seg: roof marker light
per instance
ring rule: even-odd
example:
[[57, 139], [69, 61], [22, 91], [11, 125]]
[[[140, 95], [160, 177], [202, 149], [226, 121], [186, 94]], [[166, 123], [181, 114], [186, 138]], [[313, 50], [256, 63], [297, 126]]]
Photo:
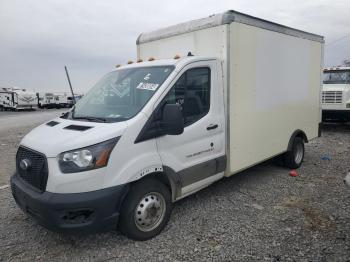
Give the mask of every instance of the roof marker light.
[[118, 68], [122, 66], [119, 64], [115, 66], [117, 67], [115, 68]]
[[181, 57], [179, 55], [175, 55], [174, 58], [175, 59], [179, 59]]
[[140, 63], [144, 61], [142, 59], [138, 59], [137, 62], [138, 63]]
[[147, 60], [150, 61], [154, 61], [156, 59], [152, 57], [151, 57]]
[[133, 64], [133, 61], [130, 60], [126, 63], [129, 64]]

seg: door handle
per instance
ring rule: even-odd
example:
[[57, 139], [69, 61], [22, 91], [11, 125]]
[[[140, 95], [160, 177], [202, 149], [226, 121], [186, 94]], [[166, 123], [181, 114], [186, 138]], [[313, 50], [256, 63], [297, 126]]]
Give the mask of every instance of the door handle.
[[218, 128], [218, 124], [212, 124], [208, 126], [207, 129], [208, 130], [210, 130]]

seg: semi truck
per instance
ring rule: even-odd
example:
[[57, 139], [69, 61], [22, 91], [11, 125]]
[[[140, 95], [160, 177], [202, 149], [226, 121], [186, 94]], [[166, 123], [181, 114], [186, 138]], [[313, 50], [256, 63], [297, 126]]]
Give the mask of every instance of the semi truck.
[[350, 63], [346, 64], [348, 65], [333, 67], [325, 68], [323, 71], [323, 79], [322, 102], [322, 115], [323, 121], [350, 121]]
[[320, 104], [324, 38], [320, 36], [233, 11], [223, 13], [142, 34], [137, 39], [137, 62], [121, 66], [105, 75], [69, 112], [34, 129], [24, 137], [19, 146], [16, 158], [16, 172], [11, 178], [12, 193], [19, 207], [31, 215], [41, 224], [50, 230], [66, 233], [87, 233], [117, 228], [128, 237], [137, 240], [146, 240], [159, 234], [168, 222], [174, 202], [194, 193], [225, 177], [231, 176], [271, 158], [282, 156], [285, 167], [293, 169], [299, 168], [304, 159], [305, 143], [320, 136], [321, 108]]

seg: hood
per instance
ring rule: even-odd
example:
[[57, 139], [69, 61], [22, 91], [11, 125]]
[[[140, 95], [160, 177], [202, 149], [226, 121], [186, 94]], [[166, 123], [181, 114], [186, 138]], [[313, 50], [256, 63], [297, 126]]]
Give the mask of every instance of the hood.
[[44, 154], [48, 157], [54, 157], [63, 152], [80, 148], [96, 144], [115, 137], [121, 136], [124, 132], [127, 126], [127, 122], [107, 123], [102, 123], [79, 121], [56, 118], [35, 128], [22, 139], [21, 144], [22, 145], [29, 148]]

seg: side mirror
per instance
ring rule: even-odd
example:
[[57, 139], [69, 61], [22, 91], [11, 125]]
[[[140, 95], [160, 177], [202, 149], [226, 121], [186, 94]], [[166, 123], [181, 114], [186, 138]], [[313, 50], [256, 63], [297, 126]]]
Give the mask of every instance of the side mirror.
[[184, 127], [184, 121], [180, 106], [181, 105], [175, 104], [166, 104], [163, 109], [162, 116], [162, 121], [161, 126], [165, 133], [169, 135], [178, 135], [183, 133]]

